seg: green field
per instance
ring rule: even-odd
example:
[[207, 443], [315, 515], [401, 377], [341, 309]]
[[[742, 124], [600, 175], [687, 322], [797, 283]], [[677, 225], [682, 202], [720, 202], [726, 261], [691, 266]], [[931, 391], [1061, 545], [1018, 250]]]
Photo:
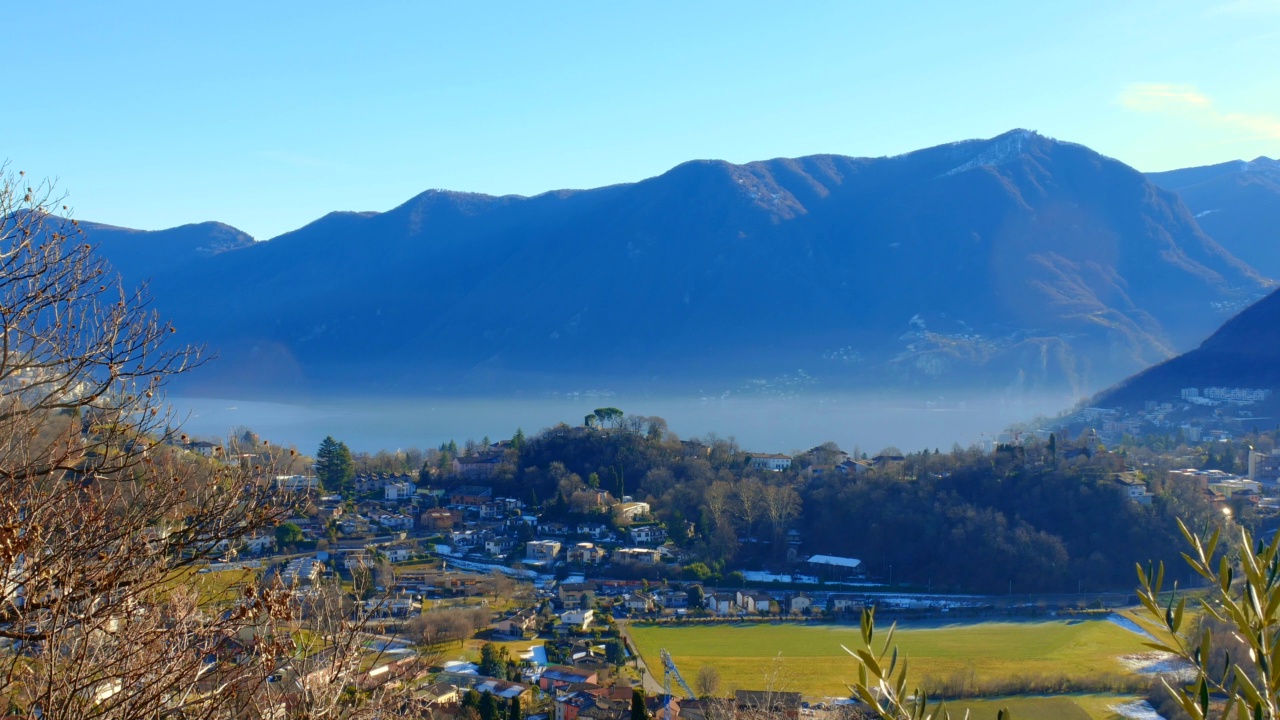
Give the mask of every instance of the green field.
[[[1117, 657], [1149, 651], [1140, 636], [1103, 619], [1036, 622], [986, 622], [965, 624], [899, 627], [894, 640], [910, 661], [913, 688], [930, 679], [940, 681], [971, 675], [982, 680], [1004, 680], [1021, 676], [1039, 676], [1083, 678], [1127, 672]], [[732, 625], [676, 626], [631, 626], [631, 633], [650, 669], [661, 667], [658, 650], [666, 647], [687, 679], [692, 680], [703, 666], [714, 666], [722, 676], [722, 692], [767, 687], [800, 691], [808, 696], [848, 696], [847, 682], [856, 677], [857, 665], [839, 646], [856, 649], [862, 645], [858, 628], [852, 625], [806, 625], [745, 623]]]
[[1110, 695], [1067, 695], [1047, 697], [1019, 697], [982, 700], [958, 701], [946, 704], [953, 718], [962, 718], [967, 709], [972, 720], [984, 720], [996, 718], [1000, 709], [1008, 709], [1015, 718], [1033, 718], [1037, 720], [1112, 720], [1123, 718], [1111, 708], [1134, 699], [1128, 696]]

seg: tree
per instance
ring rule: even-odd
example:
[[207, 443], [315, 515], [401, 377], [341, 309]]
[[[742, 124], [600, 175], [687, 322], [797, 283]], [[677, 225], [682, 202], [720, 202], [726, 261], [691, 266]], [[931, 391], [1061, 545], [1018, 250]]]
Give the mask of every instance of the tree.
[[597, 424], [609, 423], [614, 428], [621, 427], [624, 416], [623, 411], [617, 408], [611, 407], [597, 408], [590, 417], [594, 416], [596, 420]]
[[481, 675], [498, 678], [505, 678], [509, 658], [506, 648], [492, 643], [485, 643], [481, 649], [481, 660], [478, 667]]
[[714, 697], [719, 690], [721, 681], [720, 673], [714, 666], [701, 666], [695, 679], [695, 684], [699, 697], [704, 699]]
[[300, 542], [303, 538], [303, 532], [299, 526], [291, 522], [287, 522], [276, 527], [275, 532], [278, 547], [282, 547]]
[[742, 525], [742, 530], [748, 538], [753, 536], [756, 522], [766, 509], [765, 502], [765, 496], [766, 486], [757, 479], [748, 477], [741, 480], [734, 489], [734, 499], [733, 510]]
[[[389, 694], [370, 693], [360, 707], [346, 706], [343, 690], [357, 673], [364, 647], [366, 617], [339, 588], [321, 584], [306, 600], [279, 584], [244, 574], [230, 593], [202, 593], [205, 576], [195, 572], [228, 548], [272, 530], [297, 511], [297, 497], [276, 491], [265, 479], [303, 469], [296, 451], [282, 452], [262, 443], [250, 461], [229, 461], [227, 451], [206, 459], [179, 446], [185, 440], [160, 398], [167, 381], [203, 363], [196, 348], [172, 346], [172, 329], [153, 314], [145, 292], [122, 287], [73, 221], [59, 216], [49, 185], [30, 187], [22, 174], [0, 169], [0, 639], [0, 693], [7, 715], [33, 717], [187, 717], [210, 720], [283, 715], [286, 708], [304, 708], [309, 717], [378, 715]], [[288, 670], [306, 683], [270, 683], [271, 677]], [[292, 635], [286, 630], [302, 625], [309, 633]], [[257, 440], [239, 433], [240, 447]]]
[[639, 688], [633, 688], [630, 711], [630, 720], [648, 720], [648, 714], [645, 705], [645, 697], [643, 691]]
[[355, 476], [353, 459], [350, 451], [345, 444], [335, 439], [331, 436], [326, 436], [320, 445], [316, 455], [316, 474], [322, 485], [327, 491], [341, 492], [345, 493], [351, 490], [351, 483]]
[[763, 501], [766, 516], [769, 521], [776, 552], [781, 552], [783, 548], [783, 540], [789, 522], [799, 515], [801, 507], [801, 500], [799, 495], [793, 487], [782, 485], [771, 485], [764, 488]]
[[481, 720], [498, 720], [499, 710], [495, 698], [490, 691], [481, 693], [477, 707]]
[[626, 663], [626, 654], [621, 639], [614, 638], [608, 641], [605, 645], [605, 649], [606, 661], [620, 666]]
[[522, 720], [522, 712], [519, 698], [515, 697], [509, 702], [508, 709], [507, 720]]
[[705, 604], [705, 592], [702, 586], [697, 584], [689, 586], [687, 592], [689, 605], [694, 608], [703, 608]]
[[[692, 580], [700, 582], [705, 581], [712, 576], [712, 570], [704, 563], [699, 561], [684, 566], [682, 572], [683, 577], [687, 580]], [[696, 587], [700, 593], [701, 587], [695, 585], [690, 588], [691, 592]]]
[[[192, 581], [175, 583], [249, 536], [266, 533], [294, 512], [294, 499], [261, 482], [275, 473], [298, 472], [287, 455], [266, 453], [254, 465], [204, 458], [162, 441], [185, 440], [159, 397], [167, 381], [203, 362], [197, 349], [171, 346], [172, 329], [152, 312], [145, 292], [122, 287], [73, 221], [60, 216], [52, 189], [0, 168], [0, 639], [0, 692], [8, 713], [29, 717], [160, 717], [225, 718], [272, 714], [285, 706], [284, 690], [268, 679], [297, 654], [299, 675], [316, 679], [292, 691], [313, 718], [335, 714], [341, 690], [358, 668], [359, 652], [345, 652], [357, 638], [346, 595], [321, 593], [304, 603], [284, 588], [247, 577], [230, 599], [205, 597]], [[302, 619], [331, 652], [313, 661], [283, 629]], [[232, 660], [225, 649], [229, 638], [243, 638], [244, 654]]]
[[473, 688], [470, 688], [464, 693], [460, 703], [461, 707], [473, 709], [478, 707], [480, 700], [480, 693]]
[[518, 584], [507, 574], [495, 569], [490, 572], [486, 580], [489, 591], [493, 596], [495, 601], [502, 597], [510, 597]]

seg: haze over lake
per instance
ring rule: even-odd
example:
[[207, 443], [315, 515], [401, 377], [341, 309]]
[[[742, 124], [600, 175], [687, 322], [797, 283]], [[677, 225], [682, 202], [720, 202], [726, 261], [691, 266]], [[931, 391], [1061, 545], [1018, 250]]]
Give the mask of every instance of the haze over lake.
[[681, 438], [714, 435], [735, 438], [744, 449], [788, 453], [832, 440], [845, 449], [873, 453], [889, 445], [912, 451], [927, 448], [949, 449], [955, 442], [963, 446], [992, 439], [1011, 424], [1056, 414], [1074, 403], [1068, 396], [1043, 396], [1014, 398], [949, 397], [901, 399], [856, 395], [774, 397], [735, 396], [715, 398], [571, 395], [539, 398], [427, 398], [412, 400], [337, 398], [294, 403], [175, 397], [171, 400], [189, 435], [225, 437], [232, 428], [246, 426], [273, 442], [295, 445], [309, 454], [324, 436], [333, 435], [356, 451], [439, 446], [442, 442], [509, 438], [520, 427], [529, 435], [557, 423], [580, 424], [586, 414], [601, 406], [617, 406], [629, 414], [661, 416]]

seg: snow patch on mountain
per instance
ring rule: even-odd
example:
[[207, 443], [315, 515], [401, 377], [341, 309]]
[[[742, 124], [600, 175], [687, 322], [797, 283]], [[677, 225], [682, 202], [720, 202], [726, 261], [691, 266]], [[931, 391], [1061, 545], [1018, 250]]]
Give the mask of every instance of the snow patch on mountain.
[[1019, 130], [1005, 135], [991, 143], [980, 153], [966, 162], [940, 175], [940, 177], [947, 177], [980, 167], [998, 165], [1021, 156], [1024, 148], [1035, 135], [1033, 131]]

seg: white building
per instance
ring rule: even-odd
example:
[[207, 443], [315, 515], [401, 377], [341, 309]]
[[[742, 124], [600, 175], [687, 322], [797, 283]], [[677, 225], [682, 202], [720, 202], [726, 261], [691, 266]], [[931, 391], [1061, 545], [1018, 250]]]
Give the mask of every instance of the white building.
[[776, 472], [788, 469], [792, 463], [792, 457], [782, 454], [749, 453], [747, 457], [750, 468], [767, 470]]
[[280, 577], [282, 582], [287, 585], [293, 585], [314, 582], [322, 576], [325, 567], [313, 557], [304, 557], [295, 559], [289, 562], [281, 572]]
[[633, 543], [644, 545], [660, 544], [667, 540], [667, 533], [664, 527], [653, 525], [645, 525], [643, 526], [634, 526], [629, 529], [628, 533]]
[[620, 548], [614, 551], [613, 559], [617, 561], [632, 562], [649, 565], [657, 565], [660, 559], [660, 554], [658, 550], [647, 548]]
[[526, 543], [526, 559], [531, 561], [540, 562], [553, 562], [559, 554], [561, 549], [561, 543], [553, 540], [539, 540]]
[[644, 502], [629, 501], [615, 504], [612, 509], [619, 522], [626, 523], [632, 521], [639, 516], [648, 514], [650, 510], [649, 504]]
[[704, 604], [707, 610], [715, 614], [722, 615], [732, 614], [736, 608], [736, 600], [734, 595], [729, 593], [711, 593], [704, 596]]
[[388, 483], [384, 488], [384, 501], [395, 502], [405, 501], [413, 498], [417, 491], [417, 487], [415, 483], [408, 481]]
[[488, 555], [497, 557], [508, 555], [515, 547], [516, 543], [515, 539], [505, 536], [498, 536], [485, 541], [485, 550]]
[[276, 544], [276, 538], [272, 535], [264, 535], [246, 538], [244, 542], [248, 553], [255, 554], [261, 554], [275, 548]]
[[414, 521], [411, 516], [400, 514], [382, 514], [377, 519], [378, 523], [385, 528], [393, 530], [411, 530], [414, 525]]
[[1117, 473], [1114, 481], [1119, 485], [1127, 498], [1132, 501], [1141, 505], [1150, 505], [1153, 497], [1149, 492], [1147, 484], [1135, 470]]
[[319, 479], [315, 476], [291, 475], [283, 475], [274, 477], [274, 483], [277, 490], [288, 492], [311, 492], [317, 490], [319, 486]]
[[587, 608], [567, 611], [560, 614], [559, 619], [564, 625], [573, 627], [580, 630], [588, 630], [594, 619], [594, 609]]
[[392, 545], [383, 549], [383, 552], [389, 561], [393, 563], [404, 562], [410, 560], [413, 554], [413, 550], [409, 546], [401, 545]]

